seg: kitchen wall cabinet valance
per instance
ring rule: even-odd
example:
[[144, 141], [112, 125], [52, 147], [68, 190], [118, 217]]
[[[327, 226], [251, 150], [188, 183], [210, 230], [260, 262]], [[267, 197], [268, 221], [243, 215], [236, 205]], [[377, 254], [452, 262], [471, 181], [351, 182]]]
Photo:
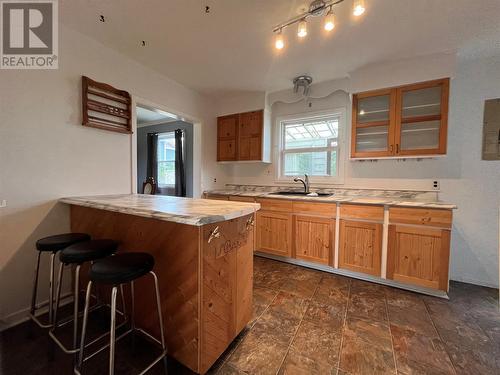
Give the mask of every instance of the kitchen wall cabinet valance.
[[234, 114], [223, 116], [217, 118], [217, 161], [222, 162], [249, 161], [253, 161], [270, 162], [270, 128], [264, 123], [264, 110], [258, 110], [249, 112]]
[[83, 118], [82, 125], [111, 131], [130, 134], [132, 133], [131, 116], [131, 95], [126, 91], [117, 89], [107, 84], [95, 81], [82, 75], [82, 108]]
[[437, 80], [355, 94], [353, 98], [351, 150], [351, 158], [373, 158], [446, 155], [447, 145], [448, 103], [449, 97], [449, 78]]

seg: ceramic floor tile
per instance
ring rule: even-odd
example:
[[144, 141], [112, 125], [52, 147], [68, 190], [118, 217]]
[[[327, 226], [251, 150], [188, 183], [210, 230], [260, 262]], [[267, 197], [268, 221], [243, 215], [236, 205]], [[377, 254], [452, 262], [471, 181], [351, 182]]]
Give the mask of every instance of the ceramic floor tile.
[[288, 344], [281, 343], [268, 336], [264, 337], [256, 335], [254, 332], [250, 332], [247, 336], [227, 360], [227, 364], [238, 370], [250, 374], [275, 375], [279, 369], [287, 352]]
[[398, 307], [398, 305], [388, 305], [388, 313], [391, 324], [397, 325], [403, 328], [410, 329], [416, 332], [429, 336], [437, 336], [436, 330], [424, 306], [424, 309], [416, 308]]
[[387, 349], [392, 351], [392, 345], [390, 329], [388, 324], [383, 322], [363, 319], [352, 317], [347, 317], [344, 328], [344, 336], [356, 337], [372, 345]]
[[288, 314], [289, 315], [301, 319], [304, 314], [306, 310], [309, 302], [305, 299], [289, 293], [280, 291], [269, 306], [268, 309], [275, 312]]
[[278, 374], [283, 375], [321, 375], [336, 374], [337, 368], [331, 365], [326, 362], [316, 360], [304, 355], [299, 351], [292, 349], [288, 353], [282, 366]]
[[391, 325], [391, 331], [393, 339], [394, 351], [396, 358], [398, 370], [406, 374], [410, 373], [423, 367], [435, 368], [443, 372], [451, 374], [454, 373], [454, 369], [443, 344], [438, 337], [431, 337], [417, 333], [411, 330], [402, 328], [395, 325]]
[[384, 298], [380, 298], [364, 295], [352, 294], [352, 288], [351, 293], [348, 305], [348, 316], [355, 316], [370, 319], [382, 321], [387, 321], [387, 312], [386, 303]]
[[253, 316], [252, 321], [259, 317], [264, 311], [271, 303], [274, 299], [278, 293], [278, 291], [271, 289], [254, 287], [253, 294]]
[[300, 322], [300, 318], [288, 314], [270, 310], [267, 310], [257, 321], [250, 331], [257, 337], [268, 338], [285, 345], [288, 345], [296, 332]]
[[334, 329], [340, 329], [343, 325], [345, 314], [345, 305], [333, 305], [325, 304], [313, 301], [310, 301], [306, 312], [303, 319], [307, 321], [318, 322], [318, 323], [330, 325]]
[[353, 375], [380, 374], [396, 374], [394, 359], [392, 351], [386, 348], [375, 346], [367, 342], [356, 336], [344, 335], [342, 345], [340, 363], [339, 368]]
[[500, 374], [500, 346], [490, 343], [472, 348], [457, 345], [450, 343], [444, 344], [458, 374], [469, 374]]
[[336, 329], [328, 324], [323, 324], [315, 322], [303, 321], [302, 322], [292, 342], [291, 347], [295, 353], [299, 353], [303, 356], [315, 362], [324, 363], [331, 367], [338, 367], [340, 346], [342, 334], [341, 329]]
[[319, 283], [319, 279], [315, 280], [316, 279], [297, 280], [297, 279], [286, 278], [280, 285], [279, 289], [288, 293], [296, 295], [303, 298], [311, 298], [314, 294]]

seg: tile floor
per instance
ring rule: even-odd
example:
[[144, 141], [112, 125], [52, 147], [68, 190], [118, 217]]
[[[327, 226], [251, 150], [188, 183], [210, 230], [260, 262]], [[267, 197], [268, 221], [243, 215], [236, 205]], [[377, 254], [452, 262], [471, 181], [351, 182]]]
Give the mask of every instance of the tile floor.
[[[421, 295], [256, 257], [254, 270], [254, 316], [252, 321], [210, 370], [210, 374], [222, 375], [243, 374], [418, 374], [500, 374], [500, 314], [498, 308], [497, 290], [460, 283], [451, 283], [450, 301]], [[72, 374], [72, 358], [57, 350], [53, 351], [45, 331], [36, 328], [29, 337], [29, 322], [0, 333], [0, 374]], [[148, 341], [137, 341], [133, 352], [131, 343], [124, 340], [117, 345], [116, 374], [136, 374], [141, 367], [156, 355]], [[102, 374], [107, 372], [107, 353], [101, 353], [87, 365], [85, 374]], [[169, 374], [192, 374], [189, 370], [169, 358], [167, 365]], [[152, 369], [151, 374], [165, 374], [165, 369], [162, 363]], [[104, 311], [102, 320], [107, 322], [108, 317]]]

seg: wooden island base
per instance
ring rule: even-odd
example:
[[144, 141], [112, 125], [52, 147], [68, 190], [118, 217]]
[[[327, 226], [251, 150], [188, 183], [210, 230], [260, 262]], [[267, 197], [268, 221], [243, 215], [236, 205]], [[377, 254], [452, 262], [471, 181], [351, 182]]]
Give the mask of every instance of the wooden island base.
[[[141, 251], [151, 253], [155, 258], [154, 272], [158, 275], [168, 355], [197, 373], [204, 374], [248, 323], [252, 315], [253, 259], [254, 241], [253, 214], [231, 220], [200, 226], [189, 225], [87, 207], [71, 205], [71, 231], [89, 233], [94, 239], [109, 238], [120, 241], [119, 252]], [[137, 326], [159, 338], [159, 330], [155, 310], [153, 280], [149, 277], [143, 277], [135, 282], [135, 320]], [[85, 270], [82, 274], [82, 283], [87, 281]], [[218, 227], [219, 236], [213, 236], [214, 230]]]

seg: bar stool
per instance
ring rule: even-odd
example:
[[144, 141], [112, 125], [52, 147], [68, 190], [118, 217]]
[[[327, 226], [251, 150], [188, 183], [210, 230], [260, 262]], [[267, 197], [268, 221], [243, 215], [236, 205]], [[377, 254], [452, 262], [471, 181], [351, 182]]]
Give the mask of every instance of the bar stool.
[[[52, 326], [53, 317], [54, 289], [53, 291], [54, 272], [55, 256], [57, 252], [71, 245], [84, 241], [90, 240], [90, 235], [83, 233], [67, 233], [63, 234], [55, 235], [39, 239], [36, 243], [36, 248], [38, 252], [37, 263], [35, 271], [30, 312], [30, 318], [42, 328], [48, 328]], [[38, 281], [40, 264], [41, 254], [51, 252], [49, 284], [49, 301], [37, 307], [37, 297]], [[40, 308], [49, 304], [49, 324], [43, 324], [35, 315], [36, 311]]]
[[[78, 326], [79, 294], [80, 269], [82, 264], [86, 262], [92, 262], [96, 260], [110, 256], [116, 252], [119, 244], [115, 241], [110, 239], [96, 239], [77, 243], [62, 250], [59, 255], [60, 263], [56, 296], [54, 319], [51, 331], [49, 333], [50, 336], [65, 353], [69, 354], [73, 354], [79, 351], [79, 347], [77, 346]], [[55, 332], [58, 327], [57, 315], [59, 307], [64, 267], [68, 265], [75, 265], [74, 280], [74, 287], [73, 330], [73, 346], [71, 349], [66, 347], [56, 336]]]
[[[161, 345], [162, 353], [140, 373], [141, 375], [149, 371], [152, 367], [166, 356], [166, 351], [163, 327], [163, 323], [159, 290], [157, 275], [152, 270], [154, 266], [154, 258], [150, 254], [135, 252], [133, 253], [123, 253], [94, 262], [89, 272], [89, 276], [90, 280], [87, 286], [86, 297], [78, 362], [74, 370], [76, 374], [80, 374], [84, 362], [108, 347], [110, 348], [109, 361], [109, 374], [114, 375], [115, 343], [119, 340], [135, 330], [139, 331]], [[89, 356], [84, 358], [85, 340], [87, 325], [90, 294], [91, 296], [92, 283], [108, 285], [112, 285], [111, 300], [111, 311], [110, 342]], [[141, 329], [136, 328], [134, 322], [134, 309], [135, 305], [134, 296], [134, 282], [133, 281], [149, 273], [153, 277], [155, 288], [157, 311], [159, 321], [160, 333], [160, 341], [150, 335]], [[126, 283], [131, 283], [131, 328], [116, 338], [115, 326], [116, 324], [116, 306], [117, 288]]]

